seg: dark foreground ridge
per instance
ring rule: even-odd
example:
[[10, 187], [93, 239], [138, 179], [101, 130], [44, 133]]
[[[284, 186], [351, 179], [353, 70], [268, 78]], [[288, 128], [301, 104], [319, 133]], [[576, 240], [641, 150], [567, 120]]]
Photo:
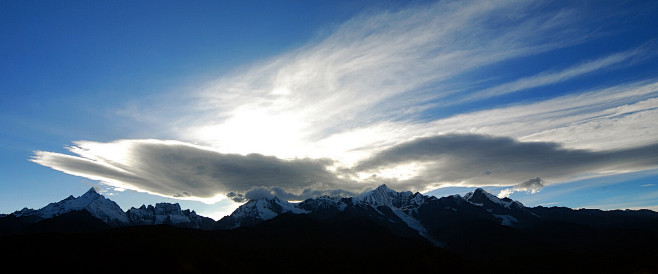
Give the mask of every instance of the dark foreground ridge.
[[228, 273], [264, 271], [290, 272], [423, 271], [470, 273], [565, 273], [658, 273], [658, 213], [649, 210], [629, 211], [574, 210], [567, 208], [526, 207], [510, 199], [500, 199], [480, 189], [468, 194], [437, 198], [409, 192], [397, 192], [383, 186], [356, 197], [317, 197], [295, 205], [275, 198], [249, 201], [229, 216], [217, 222], [180, 208], [177, 204], [160, 204], [122, 212], [115, 203], [92, 190], [77, 198], [71, 197], [37, 210], [24, 209], [0, 218], [0, 240], [5, 254], [0, 261], [5, 266], [16, 265], [32, 270], [79, 272], [217, 272]]

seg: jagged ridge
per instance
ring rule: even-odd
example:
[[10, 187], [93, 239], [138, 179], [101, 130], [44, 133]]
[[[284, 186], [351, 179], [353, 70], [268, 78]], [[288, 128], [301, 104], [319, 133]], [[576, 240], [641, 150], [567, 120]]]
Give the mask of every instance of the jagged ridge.
[[187, 210], [182, 210], [179, 204], [163, 203], [158, 203], [155, 207], [151, 205], [147, 206], [143, 205], [139, 208], [132, 208], [125, 212], [113, 201], [104, 197], [92, 188], [78, 198], [70, 196], [56, 203], [51, 203], [44, 207], [37, 210], [24, 208], [9, 215], [16, 217], [21, 217], [26, 220], [29, 219], [29, 223], [36, 223], [42, 220], [54, 218], [71, 212], [82, 211], [86, 211], [92, 216], [99, 219], [112, 227], [144, 225], [155, 225], [162, 224], [201, 229], [211, 229], [216, 221], [209, 218], [198, 215], [193, 211]]
[[251, 200], [241, 206], [231, 214], [216, 222], [209, 218], [198, 215], [193, 211], [181, 209], [180, 204], [161, 203], [129, 209], [126, 213], [114, 202], [97, 193], [93, 188], [78, 198], [71, 196], [59, 202], [50, 204], [38, 210], [24, 208], [0, 219], [22, 218], [23, 222], [33, 224], [45, 219], [53, 218], [70, 212], [85, 211], [112, 227], [125, 226], [166, 225], [207, 230], [217, 229], [223, 230], [254, 226], [283, 214], [304, 215], [316, 219], [329, 220], [333, 218], [349, 216], [368, 219], [386, 228], [395, 234], [406, 237], [421, 237], [438, 246], [443, 246], [450, 237], [451, 229], [470, 222], [484, 222], [503, 227], [518, 229], [526, 229], [540, 222], [553, 221], [563, 221], [599, 226], [612, 226], [649, 218], [658, 218], [658, 213], [651, 211], [616, 211], [606, 212], [598, 210], [574, 210], [566, 208], [529, 208], [517, 201], [506, 198], [500, 199], [480, 188], [463, 196], [455, 195], [440, 198], [407, 191], [399, 193], [383, 185], [354, 197], [336, 197], [324, 196], [308, 199], [299, 203], [290, 203], [276, 197]]
[[[402, 234], [415, 234], [427, 239], [437, 245], [442, 245], [435, 223], [432, 219], [443, 218], [444, 213], [450, 214], [462, 207], [462, 211], [478, 211], [477, 216], [491, 220], [501, 225], [514, 226], [521, 220], [533, 215], [520, 202], [507, 199], [500, 199], [488, 193], [482, 189], [477, 189], [463, 197], [456, 195], [439, 199], [435, 197], [407, 191], [403, 192], [394, 191], [385, 185], [381, 185], [375, 189], [352, 198], [334, 197], [326, 196], [308, 199], [298, 204], [293, 204], [282, 201], [277, 198], [264, 198], [250, 201], [236, 209], [234, 213], [218, 221], [215, 229], [234, 229], [239, 227], [252, 226], [273, 218], [284, 213], [313, 215], [319, 218], [329, 218], [338, 214], [349, 214], [367, 217]], [[441, 206], [442, 210], [433, 209], [442, 204], [452, 204], [447, 200], [458, 199], [462, 201], [452, 207]], [[450, 212], [444, 212], [447, 207]]]
[[[236, 209], [234, 213], [218, 221], [214, 229], [234, 229], [240, 227], [253, 226], [282, 214], [305, 214], [320, 219], [334, 218], [339, 215], [347, 215], [365, 217], [378, 223], [399, 235], [423, 237], [435, 245], [442, 246], [449, 238], [451, 227], [456, 227], [466, 223], [483, 221], [495, 225], [517, 229], [525, 229], [546, 221], [560, 219], [556, 216], [577, 214], [577, 211], [571, 210], [558, 214], [554, 214], [558, 209], [547, 209], [542, 207], [532, 208], [525, 207], [522, 203], [508, 198], [499, 198], [480, 188], [463, 196], [455, 195], [439, 198], [418, 193], [393, 191], [384, 184], [375, 189], [350, 198], [325, 196], [309, 199], [297, 204], [287, 203], [276, 198], [252, 200]], [[658, 218], [658, 213], [651, 211], [642, 213], [628, 213], [632, 215], [641, 215], [648, 218]]]

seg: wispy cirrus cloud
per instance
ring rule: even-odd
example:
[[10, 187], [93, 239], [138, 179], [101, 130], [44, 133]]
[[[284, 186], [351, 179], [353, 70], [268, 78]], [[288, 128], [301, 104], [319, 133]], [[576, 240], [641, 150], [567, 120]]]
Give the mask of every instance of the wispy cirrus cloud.
[[[455, 93], [456, 78], [471, 70], [507, 60], [540, 53], [584, 42], [596, 35], [589, 26], [576, 23], [582, 21], [575, 9], [544, 10], [544, 4], [524, 1], [494, 1], [485, 3], [457, 2], [448, 1], [378, 13], [367, 13], [356, 17], [339, 26], [328, 36], [298, 49], [220, 78], [195, 95], [199, 100], [187, 109], [191, 113], [186, 117], [177, 117], [172, 134], [176, 139], [212, 146], [227, 152], [242, 153], [256, 152], [283, 157], [307, 156], [314, 157], [339, 157], [331, 153], [336, 151], [343, 153], [369, 144], [371, 140], [338, 144], [325, 141], [343, 133], [413, 119], [434, 106], [430, 102]], [[593, 24], [602, 18], [587, 23]]]
[[[656, 54], [652, 47], [641, 47], [608, 55], [563, 63], [561, 71], [550, 68], [532, 76], [518, 77], [498, 86], [464, 89], [467, 84], [482, 80], [469, 77], [474, 70], [484, 70], [490, 79], [508, 75], [489, 66], [587, 42], [602, 35], [597, 31], [619, 14], [580, 12], [578, 4], [553, 9], [549, 3], [525, 1], [496, 1], [482, 2], [443, 1], [398, 10], [364, 13], [338, 26], [330, 33], [297, 49], [235, 71], [184, 95], [174, 93], [124, 109], [123, 113], [145, 122], [159, 134], [178, 141], [146, 140], [122, 140], [106, 143], [82, 141], [69, 148], [72, 155], [38, 151], [32, 161], [71, 174], [102, 181], [115, 187], [143, 191], [164, 196], [212, 201], [226, 196], [237, 201], [254, 196], [275, 195], [298, 199], [335, 190], [354, 193], [385, 181], [399, 189], [424, 190], [447, 185], [480, 186], [507, 186], [522, 190], [539, 186], [525, 183], [539, 178], [541, 185], [586, 176], [596, 176], [655, 168], [655, 150], [658, 116], [658, 83], [655, 79], [637, 80], [613, 86], [600, 86], [562, 93], [567, 95], [533, 101], [481, 107], [476, 111], [436, 115], [446, 106], [558, 83], [621, 66], [632, 66], [634, 60]], [[642, 156], [634, 160], [630, 153]]]
[[579, 64], [557, 71], [548, 71], [535, 75], [518, 79], [511, 82], [502, 84], [472, 93], [461, 100], [464, 101], [471, 101], [485, 99], [491, 97], [503, 95], [528, 89], [550, 85], [562, 82], [591, 73], [601, 70], [609, 69], [625, 65], [627, 63], [639, 62], [643, 59], [649, 59], [649, 55], [656, 54], [651, 49], [655, 43], [649, 43], [647, 44], [627, 51], [615, 53], [604, 57]]
[[424, 126], [432, 128], [439, 132], [468, 132], [512, 137], [524, 141], [545, 141], [559, 143], [571, 148], [594, 149], [605, 149], [626, 148], [655, 143], [654, 133], [658, 133], [658, 125], [652, 122], [658, 115], [655, 104], [658, 94], [658, 82], [650, 81], [640, 81], [598, 89], [584, 91], [537, 102], [508, 106], [461, 114], [429, 122]]

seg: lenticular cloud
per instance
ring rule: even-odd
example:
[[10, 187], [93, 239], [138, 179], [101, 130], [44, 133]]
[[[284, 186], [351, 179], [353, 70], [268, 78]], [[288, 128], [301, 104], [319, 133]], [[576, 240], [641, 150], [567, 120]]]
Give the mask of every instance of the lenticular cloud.
[[[421, 191], [452, 184], [467, 186], [511, 186], [505, 195], [517, 191], [538, 192], [546, 183], [545, 178], [553, 181], [566, 180], [586, 175], [592, 176], [656, 168], [658, 164], [658, 144], [624, 150], [596, 151], [566, 149], [554, 143], [520, 142], [511, 138], [469, 134], [449, 134], [416, 139], [378, 152], [350, 167], [339, 167], [335, 161], [325, 158], [321, 159], [301, 158], [284, 159], [258, 154], [225, 154], [209, 148], [175, 141], [147, 140], [121, 140], [109, 143], [87, 142], [77, 142], [68, 149], [76, 155], [37, 151], [31, 161], [70, 174], [101, 181], [106, 184], [118, 188], [135, 190], [168, 197], [213, 202], [226, 197], [239, 202], [254, 196], [273, 195], [292, 200], [299, 200], [321, 195], [347, 195], [384, 183], [406, 190]], [[392, 177], [378, 176], [391, 169], [405, 170], [410, 166], [414, 167], [406, 177]]]
[[115, 187], [136, 190], [169, 197], [207, 201], [214, 201], [226, 195], [242, 200], [242, 194], [256, 187], [271, 188], [277, 186], [287, 190], [301, 192], [305, 188], [313, 187], [314, 189], [337, 188], [337, 177], [326, 169], [333, 162], [325, 159], [295, 159], [285, 160], [274, 157], [257, 154], [242, 155], [234, 154], [224, 154], [211, 149], [174, 141], [146, 140], [121, 140], [110, 143], [80, 142], [68, 149], [78, 156], [40, 151], [36, 152], [32, 161], [66, 173], [101, 181]]

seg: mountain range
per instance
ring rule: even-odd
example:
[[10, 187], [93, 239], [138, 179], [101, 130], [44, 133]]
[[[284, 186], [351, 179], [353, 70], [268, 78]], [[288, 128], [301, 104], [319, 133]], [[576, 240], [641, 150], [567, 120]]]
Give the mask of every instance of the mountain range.
[[[162, 224], [188, 228], [205, 229], [211, 229], [215, 223], [213, 219], [201, 216], [190, 210], [182, 210], [179, 204], [163, 203], [158, 203], [154, 206], [150, 205], [137, 208], [131, 208], [125, 212], [113, 201], [104, 197], [92, 188], [78, 198], [70, 196], [58, 202], [51, 203], [38, 210], [24, 208], [0, 219], [0, 226], [10, 227], [7, 224], [12, 224], [13, 229], [5, 229], [4, 233], [19, 233], [25, 230], [31, 231], [43, 221], [75, 214], [83, 214], [88, 215], [104, 224], [97, 227], [108, 228], [113, 228], [129, 226], [150, 225], [158, 225]], [[86, 229], [80, 227], [76, 227], [72, 229]], [[47, 227], [35, 230], [47, 230]]]
[[[20, 249], [30, 242], [37, 250], [53, 248], [58, 251], [72, 243], [100, 238], [113, 240], [91, 249], [101, 255], [108, 250], [124, 252], [137, 246], [158, 247], [143, 249], [142, 255], [168, 249], [188, 261], [196, 261], [189, 255], [208, 259], [191, 265], [198, 271], [212, 269], [210, 262], [226, 264], [209, 254], [243, 263], [246, 259], [226, 251], [233, 249], [282, 268], [281, 260], [291, 259], [292, 254], [312, 265], [326, 259], [340, 260], [340, 264], [370, 270], [411, 269], [406, 263], [416, 264], [413, 269], [424, 270], [454, 269], [463, 272], [512, 272], [534, 267], [532, 272], [546, 272], [572, 270], [566, 272], [654, 272], [658, 269], [653, 262], [658, 261], [658, 213], [650, 210], [623, 210], [573, 209], [562, 207], [529, 207], [508, 198], [499, 198], [479, 188], [470, 193], [439, 198], [411, 192], [397, 192], [383, 185], [353, 197], [315, 197], [295, 204], [275, 197], [250, 200], [231, 214], [217, 221], [180, 208], [178, 204], [162, 203], [123, 210], [114, 202], [91, 189], [77, 198], [72, 196], [37, 210], [25, 208], [0, 218], [0, 237], [5, 246], [21, 250], [13, 260], [22, 261], [25, 257], [36, 256], [33, 250]], [[169, 249], [181, 244], [188, 248], [200, 248], [208, 253], [181, 254]], [[396, 265], [366, 267], [365, 262], [381, 260], [380, 256], [387, 256], [386, 261]], [[467, 271], [460, 265], [473, 262], [484, 263]], [[225, 270], [240, 272], [241, 268], [225, 266]], [[364, 260], [351, 261], [350, 256], [355, 256]], [[90, 255], [68, 250], [82, 257]], [[162, 242], [172, 242], [176, 244], [162, 246]]]

